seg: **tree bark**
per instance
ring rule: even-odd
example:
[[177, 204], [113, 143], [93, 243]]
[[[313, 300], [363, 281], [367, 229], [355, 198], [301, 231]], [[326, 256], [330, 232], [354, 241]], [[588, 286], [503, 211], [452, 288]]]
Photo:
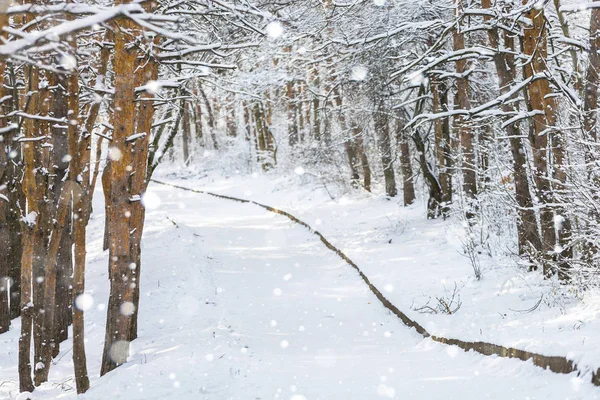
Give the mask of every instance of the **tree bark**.
[[[474, 140], [474, 133], [466, 120], [462, 115], [455, 118], [459, 131], [459, 135], [462, 153], [463, 190], [467, 199], [472, 203], [467, 205], [467, 217], [472, 217], [476, 206], [473, 202], [476, 198], [477, 194], [477, 165], [475, 157]], [[467, 75], [467, 59], [461, 59], [456, 61], [456, 72], [459, 76], [457, 79], [457, 92], [458, 104], [454, 105], [463, 110], [470, 110], [470, 92], [469, 83]], [[459, 20], [458, 25], [453, 34], [453, 46], [455, 52], [465, 48], [464, 34], [461, 29]], [[457, 19], [461, 18], [463, 11], [462, 4], [462, 0], [455, 0], [455, 15]]]
[[396, 133], [400, 156], [400, 166], [402, 174], [403, 184], [403, 194], [404, 206], [411, 205], [416, 200], [413, 178], [413, 174], [411, 162], [410, 150], [408, 141], [404, 132], [404, 124], [402, 119], [398, 118], [396, 121]]
[[196, 140], [201, 147], [205, 147], [205, 141], [203, 133], [202, 118], [202, 107], [199, 100], [194, 103], [195, 105], [194, 113], [195, 131]]
[[334, 92], [334, 100], [337, 110], [338, 116], [338, 120], [344, 139], [344, 145], [350, 169], [350, 182], [353, 187], [358, 188], [360, 177], [358, 170], [360, 162], [358, 158], [356, 142], [352, 132], [349, 132], [344, 112], [342, 107], [343, 103], [342, 95], [337, 88]]
[[236, 104], [236, 100], [235, 95], [229, 94], [226, 99], [225, 114], [227, 135], [232, 138], [237, 136], [237, 121]]
[[[31, 373], [31, 359], [30, 355], [33, 321], [34, 305], [32, 301], [32, 289], [33, 283], [32, 278], [34, 258], [34, 251], [37, 246], [43, 246], [43, 243], [38, 243], [39, 238], [37, 234], [39, 221], [39, 202], [41, 194], [37, 186], [35, 174], [35, 150], [33, 142], [24, 142], [22, 146], [24, 166], [24, 175], [22, 185], [23, 194], [26, 202], [24, 206], [21, 230], [22, 234], [21, 279], [21, 334], [19, 340], [19, 379], [20, 391], [32, 391], [34, 388]], [[39, 71], [34, 67], [28, 65], [25, 69], [29, 82], [29, 88], [36, 92], [39, 85]], [[37, 137], [36, 126], [30, 118], [23, 123], [25, 137], [30, 138]], [[38, 93], [30, 95], [30, 105], [32, 110], [38, 110]]]
[[[450, 133], [449, 120], [446, 116], [445, 118], [439, 118], [434, 121], [434, 125], [436, 152], [436, 157], [438, 165], [438, 177], [441, 190], [441, 208], [443, 213], [447, 213], [449, 209], [449, 205], [452, 201], [452, 176], [451, 172], [452, 164], [452, 156], [450, 142]], [[440, 113], [448, 111], [447, 86], [436, 77], [432, 76], [430, 80], [430, 85], [432, 94], [433, 112]]]
[[375, 129], [377, 133], [378, 143], [385, 181], [386, 193], [387, 197], [394, 197], [397, 195], [397, 191], [393, 163], [391, 143], [389, 131], [389, 119], [383, 101], [379, 100], [377, 104], [374, 116]]
[[[11, 210], [15, 205], [11, 203], [10, 199], [8, 195], [9, 182], [14, 180], [12, 164], [9, 156], [10, 152], [9, 147], [9, 133], [0, 135], [0, 248], [5, 249], [5, 253], [0, 259], [0, 333], [8, 332], [10, 326], [11, 314], [9, 293], [10, 289], [9, 285], [11, 272], [11, 261], [13, 261], [10, 256], [13, 244], [11, 228], [11, 219], [15, 216]], [[4, 97], [5, 93], [4, 86], [4, 75], [6, 67], [6, 62], [0, 62], [0, 97]], [[0, 31], [7, 25], [8, 19], [7, 15], [4, 13], [0, 15]], [[0, 128], [6, 128], [7, 124], [3, 117], [0, 121]], [[4, 38], [6, 34], [2, 33], [0, 37]], [[1, 106], [2, 111], [6, 111]]]
[[294, 81], [290, 81], [286, 83], [287, 99], [288, 138], [290, 147], [294, 147], [298, 143], [299, 139], [298, 126], [297, 116], [298, 112], [296, 100], [295, 86]]
[[417, 129], [412, 136], [419, 158], [418, 158], [420, 167], [424, 177], [428, 184], [429, 188], [429, 196], [427, 208], [427, 219], [434, 219], [438, 217], [440, 213], [440, 206], [442, 194], [438, 179], [434, 174], [430, 165], [427, 159], [425, 145], [422, 137], [419, 131]]
[[554, 259], [554, 255], [556, 243], [556, 236], [554, 222], [554, 211], [551, 205], [554, 200], [550, 179], [548, 163], [549, 152], [548, 131], [553, 125], [547, 118], [551, 113], [556, 112], [553, 99], [549, 98], [551, 92], [549, 82], [542, 74], [546, 71], [547, 45], [547, 35], [545, 27], [544, 9], [533, 8], [524, 15], [533, 21], [533, 26], [524, 28], [524, 35], [523, 46], [525, 55], [531, 61], [525, 65], [524, 74], [526, 78], [532, 77], [538, 74], [538, 79], [533, 80], [528, 86], [528, 96], [530, 109], [535, 112], [532, 123], [532, 130], [530, 140], [533, 147], [534, 181], [536, 185], [538, 197], [542, 205], [540, 210], [541, 244], [543, 263], [543, 271], [546, 277], [552, 275], [554, 271], [551, 263]]
[[182, 145], [183, 155], [184, 166], [190, 166], [190, 158], [191, 136], [191, 119], [190, 113], [187, 102], [184, 103], [184, 108], [182, 111], [182, 139], [183, 147]]
[[[128, 19], [119, 19], [115, 24], [115, 54], [119, 54], [114, 63], [114, 75], [115, 87], [113, 123], [114, 128], [111, 142], [110, 183], [106, 212], [110, 215], [108, 232], [110, 291], [107, 317], [105, 341], [101, 371], [101, 376], [127, 361], [129, 354], [130, 333], [134, 291], [131, 285], [135, 278], [134, 273], [135, 267], [130, 267], [134, 261], [130, 255], [131, 238], [129, 221], [132, 215], [132, 192], [130, 182], [133, 167], [132, 152], [135, 141], [127, 141], [135, 132], [135, 99], [135, 71], [138, 64], [137, 59], [138, 53], [136, 49], [129, 46], [129, 35], [137, 30], [135, 23]], [[125, 0], [119, 0], [115, 4], [123, 4]], [[121, 309], [128, 310], [122, 314]]]
[[366, 191], [371, 192], [371, 170], [370, 165], [364, 144], [363, 131], [358, 123], [354, 122], [352, 128], [357, 147], [357, 151], [359, 155], [360, 160], [360, 164], [362, 168], [363, 176], [363, 186]]
[[[538, 231], [538, 226], [533, 206], [527, 168], [526, 150], [521, 138], [521, 131], [519, 121], [506, 126], [506, 131], [509, 138], [512, 158], [513, 175], [515, 186], [515, 198], [517, 205], [517, 229], [519, 256], [531, 256], [541, 251], [541, 243]], [[497, 28], [487, 30], [489, 41], [492, 48], [497, 50], [494, 56], [494, 62], [498, 76], [500, 93], [506, 94], [515, 80], [514, 60], [508, 57], [506, 52], [501, 52], [500, 39]], [[518, 110], [512, 101], [506, 101], [501, 108], [506, 113], [512, 113]], [[504, 41], [504, 48], [514, 50], [514, 40], [507, 34]], [[491, 9], [491, 0], [482, 0], [483, 8]], [[517, 95], [513, 95], [509, 100], [514, 99]]]
[[597, 141], [597, 119], [598, 87], [600, 67], [600, 8], [592, 8], [590, 20], [590, 31], [589, 38], [590, 44], [589, 59], [585, 77], [584, 98], [584, 130], [588, 137], [593, 141]]

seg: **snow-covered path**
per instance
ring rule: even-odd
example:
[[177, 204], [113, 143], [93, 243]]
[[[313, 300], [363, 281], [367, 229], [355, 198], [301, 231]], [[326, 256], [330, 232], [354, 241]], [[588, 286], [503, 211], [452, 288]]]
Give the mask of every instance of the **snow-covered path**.
[[[403, 325], [383, 308], [353, 270], [306, 230], [284, 218], [255, 207], [153, 185], [148, 204], [156, 209], [149, 210], [144, 244], [140, 336], [133, 344], [133, 353], [128, 363], [103, 378], [98, 378], [108, 285], [106, 279], [106, 254], [96, 253], [88, 271], [88, 288], [97, 303], [86, 315], [89, 341], [87, 345], [92, 387], [83, 399], [283, 399], [301, 400], [398, 398], [403, 399], [600, 399], [600, 390], [575, 377], [553, 374], [519, 361], [480, 356], [424, 339]], [[65, 381], [71, 371], [70, 355], [60, 360], [52, 371], [52, 381], [38, 392], [38, 398], [74, 397], [73, 390], [65, 392], [56, 383]], [[96, 228], [92, 248], [99, 250], [102, 215], [94, 217]], [[0, 379], [16, 380], [16, 368], [0, 369]], [[0, 345], [16, 337], [16, 329], [0, 339]]]

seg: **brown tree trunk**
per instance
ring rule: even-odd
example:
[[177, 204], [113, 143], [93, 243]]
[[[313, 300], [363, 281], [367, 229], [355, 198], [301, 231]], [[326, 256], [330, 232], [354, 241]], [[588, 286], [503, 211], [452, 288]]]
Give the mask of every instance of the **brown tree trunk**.
[[440, 213], [440, 206], [442, 195], [438, 179], [434, 174], [430, 165], [427, 159], [425, 144], [419, 131], [417, 129], [412, 136], [417, 152], [419, 156], [418, 161], [424, 177], [428, 184], [429, 188], [429, 196], [427, 210], [428, 208], [427, 215], [428, 219], [434, 219], [438, 217]]
[[[71, 303], [84, 294], [85, 286], [86, 251], [86, 229], [89, 218], [93, 193], [93, 186], [97, 176], [97, 172], [92, 178], [91, 171], [91, 136], [94, 124], [99, 112], [99, 105], [93, 104], [90, 108], [86, 119], [83, 123], [79, 114], [79, 74], [71, 74], [69, 78], [69, 106], [70, 114], [77, 116], [78, 124], [69, 123], [69, 153], [78, 155], [71, 162], [69, 167], [68, 178], [71, 183], [70, 192], [72, 203], [72, 237], [73, 271]], [[85, 393], [89, 388], [89, 382], [85, 350], [84, 327], [84, 310], [71, 306], [71, 312], [73, 327], [73, 361], [77, 394]], [[109, 55], [107, 51], [103, 51], [100, 58], [100, 62], [108, 61]], [[77, 54], [77, 43], [75, 39], [70, 41], [73, 52]], [[99, 68], [99, 72], [105, 72], [107, 67], [103, 65]], [[98, 161], [101, 152], [98, 151], [96, 156]], [[110, 38], [112, 34], [107, 33]]]
[[[19, 376], [20, 392], [34, 390], [31, 373], [31, 360], [30, 356], [34, 308], [32, 295], [34, 252], [37, 246], [43, 246], [43, 243], [38, 243], [39, 237], [37, 233], [40, 213], [39, 204], [41, 188], [38, 188], [35, 175], [36, 157], [33, 141], [26, 141], [22, 143], [24, 167], [24, 175], [22, 183], [22, 190], [26, 203], [23, 210], [22, 227], [21, 288], [21, 334], [19, 340]], [[30, 95], [30, 110], [38, 110], [38, 96], [37, 91], [39, 84], [39, 72], [35, 67], [27, 66], [25, 69], [30, 91], [35, 94]], [[31, 139], [37, 137], [36, 127], [32, 120], [28, 119], [23, 124], [25, 138]]]
[[[585, 140], [595, 143], [597, 142], [597, 116], [598, 94], [598, 82], [600, 78], [600, 8], [592, 8], [590, 18], [590, 30], [589, 37], [590, 47], [588, 63], [585, 75], [585, 85], [583, 89], [584, 109], [583, 132]], [[589, 262], [593, 262], [593, 258], [598, 252], [598, 247], [589, 243], [585, 243], [582, 247], [582, 258]], [[594, 162], [596, 152], [586, 148], [585, 153], [586, 162], [590, 163]], [[593, 221], [600, 222], [600, 216], [593, 206], [592, 209]], [[595, 174], [590, 174], [592, 178], [596, 181], [596, 185], [600, 185], [600, 178]], [[593, 194], [594, 201], [598, 202], [599, 198], [597, 194]]]
[[[109, 264], [111, 287], [108, 309], [105, 342], [101, 372], [101, 376], [127, 361], [129, 353], [129, 343], [137, 337], [137, 311], [139, 307], [139, 290], [141, 267], [141, 241], [144, 225], [145, 212], [140, 200], [147, 187], [149, 142], [154, 110], [152, 103], [148, 101], [141, 101], [136, 113], [135, 83], [158, 79], [158, 65], [151, 56], [145, 62], [141, 74], [136, 75], [137, 58], [141, 56], [136, 49], [128, 46], [129, 32], [136, 29], [135, 24], [128, 20], [119, 20], [115, 38], [115, 53], [121, 55], [115, 62], [115, 101], [114, 129], [112, 146], [120, 150], [120, 157], [112, 159], [110, 173], [111, 183], [109, 200], [111, 207], [107, 212], [111, 212], [109, 246]], [[156, 5], [148, 2], [145, 6], [147, 10]], [[145, 93], [140, 96], [150, 98], [149, 94]], [[158, 44], [156, 37], [154, 45]]]
[[598, 87], [600, 68], [600, 8], [592, 8], [590, 20], [590, 34], [589, 38], [590, 44], [589, 59], [585, 77], [584, 98], [584, 128], [585, 132], [591, 140], [597, 141], [597, 111]]
[[[0, 137], [0, 241], [0, 248], [5, 249], [5, 253], [0, 259], [0, 334], [9, 331], [11, 316], [10, 309], [9, 288], [11, 264], [11, 260], [10, 256], [12, 245], [10, 222], [13, 216], [10, 208], [16, 206], [11, 203], [8, 193], [9, 181], [16, 179], [12, 174], [13, 170], [10, 166], [11, 162], [9, 155], [9, 146], [10, 140], [5, 140], [9, 134], [7, 132]], [[5, 93], [4, 87], [4, 75], [6, 67], [6, 62], [0, 62], [0, 97], [4, 97]], [[4, 13], [0, 15], [0, 30], [7, 25], [8, 19], [7, 15]], [[0, 121], [0, 128], [7, 128], [6, 119], [2, 118]], [[4, 33], [0, 37], [5, 38]], [[5, 111], [2, 106], [2, 111]]]
[[350, 181], [352, 186], [356, 188], [358, 187], [360, 178], [358, 170], [360, 162], [357, 153], [357, 147], [352, 132], [349, 133], [344, 112], [342, 106], [343, 102], [342, 95], [338, 90], [334, 90], [334, 99], [338, 115], [338, 119], [344, 138], [344, 145], [350, 169]]
[[[72, 236], [70, 218], [66, 219], [57, 258], [56, 322], [56, 336], [55, 341], [59, 343], [68, 338], [68, 326], [71, 320], [69, 316], [71, 312], [70, 308], [72, 303], [71, 295], [72, 257]], [[68, 132], [61, 127], [55, 127], [52, 134], [53, 142], [53, 150], [54, 178], [51, 185], [55, 201], [53, 205], [57, 208], [69, 164], [68, 159], [69, 154], [68, 143]], [[56, 87], [53, 94], [53, 104], [54, 118], [66, 118], [68, 114], [68, 94], [65, 92], [68, 86], [67, 81], [63, 76], [55, 74], [55, 81], [52, 86]], [[55, 346], [54, 357], [60, 347]]]
[[[446, 116], [445, 118], [439, 118], [434, 121], [434, 126], [436, 150], [436, 157], [439, 171], [438, 176], [442, 193], [441, 198], [442, 202], [441, 207], [444, 213], [448, 213], [448, 206], [452, 201], [452, 176], [451, 172], [452, 162], [452, 158], [450, 142], [450, 133], [449, 120]], [[433, 110], [434, 113], [441, 113], [447, 111], [447, 89], [445, 83], [441, 82], [437, 77], [432, 76], [430, 85], [432, 94]]]
[[202, 147], [206, 146], [205, 145], [202, 122], [202, 107], [199, 100], [194, 103], [195, 105], [194, 113], [195, 127], [195, 134], [198, 144]]
[[[7, 257], [0, 257], [0, 333], [8, 332], [10, 325], [10, 313], [9, 294], [10, 266]], [[7, 217], [9, 205], [8, 197], [4, 194], [4, 190], [0, 190], [0, 248], [6, 249], [10, 249], [10, 241]], [[4, 146], [0, 146], [0, 185], [2, 185], [4, 175], [8, 159], [8, 155], [4, 150]]]
[[294, 81], [289, 81], [286, 86], [287, 94], [288, 137], [290, 147], [294, 146], [298, 143], [299, 139], [298, 126], [297, 116], [298, 112], [296, 100], [295, 86]]
[[313, 96], [309, 109], [312, 109], [312, 129], [311, 129], [313, 138], [317, 141], [321, 141], [321, 129], [320, 106], [320, 101], [317, 93], [319, 93], [320, 83], [319, 72], [316, 66], [310, 71], [310, 83], [312, 87]]
[[375, 129], [377, 133], [378, 143], [385, 181], [386, 193], [387, 197], [394, 197], [397, 195], [397, 191], [393, 163], [391, 143], [389, 131], [389, 119], [382, 100], [380, 100], [376, 106], [376, 110], [374, 117]]
[[[471, 200], [471, 203], [467, 205], [467, 216], [471, 217], [476, 206], [472, 201], [477, 197], [477, 165], [475, 157], [474, 140], [474, 133], [469, 125], [468, 121], [462, 116], [458, 116], [454, 118], [458, 126], [462, 155], [463, 190], [467, 199]], [[456, 61], [456, 72], [459, 76], [457, 79], [457, 89], [458, 107], [463, 110], [470, 110], [470, 91], [468, 79], [465, 73], [467, 72], [467, 59], [461, 59]], [[453, 35], [453, 45], [454, 51], [464, 50], [465, 46], [464, 35], [459, 24]], [[460, 18], [463, 12], [462, 4], [462, 0], [455, 0], [455, 17]]]
[[[11, 161], [7, 163], [4, 175], [4, 179], [0, 179], [0, 186], [6, 185], [5, 194], [8, 199], [8, 206], [5, 210], [6, 231], [5, 231], [7, 242], [5, 243], [6, 255], [3, 259], [8, 265], [8, 271], [12, 284], [10, 288], [10, 319], [20, 317], [21, 303], [21, 262], [22, 258], [21, 211], [21, 204], [25, 203], [24, 196], [20, 179], [23, 172], [23, 162], [21, 144], [15, 141], [14, 137], [19, 135], [19, 131], [13, 131], [6, 134], [4, 148]], [[13, 89], [13, 101], [0, 105], [0, 109], [6, 115], [18, 108], [18, 97]], [[14, 74], [10, 73], [9, 86], [16, 87]], [[3, 118], [0, 121], [3, 127], [7, 126], [10, 120]], [[0, 92], [3, 96], [10, 93], [0, 85]], [[0, 63], [4, 67], [6, 63]]]
[[182, 139], [183, 147], [182, 145], [183, 155], [184, 166], [190, 166], [190, 157], [191, 135], [190, 113], [187, 102], [184, 103], [184, 108], [182, 111]]
[[40, 336], [44, 344], [40, 349], [40, 355], [36, 358], [35, 379], [36, 387], [47, 381], [54, 348], [57, 345], [55, 328], [56, 280], [57, 275], [56, 266], [59, 251], [63, 232], [68, 214], [72, 188], [73, 183], [70, 179], [63, 187], [63, 191], [59, 200], [56, 216], [56, 225], [53, 230], [52, 238], [49, 245], [45, 268], [44, 289], [43, 305], [44, 307], [42, 329]]
[[[136, 101], [135, 91], [137, 59], [138, 54], [137, 49], [129, 46], [129, 35], [137, 30], [134, 22], [128, 19], [119, 19], [115, 24], [115, 54], [119, 54], [114, 63], [114, 75], [115, 87], [113, 124], [114, 128], [111, 145], [110, 182], [106, 212], [109, 216], [108, 224], [110, 292], [107, 316], [106, 331], [101, 373], [102, 376], [125, 362], [128, 358], [134, 290], [130, 285], [134, 280], [135, 265], [131, 267], [134, 262], [130, 255], [131, 240], [130, 233], [130, 219], [132, 215], [132, 197], [140, 193], [132, 193], [130, 181], [133, 166], [132, 153], [136, 141], [127, 140], [135, 134], [135, 120]], [[123, 4], [125, 0], [119, 0], [116, 4]], [[128, 312], [120, 312], [124, 308]]]
[[225, 114], [227, 135], [230, 137], [237, 137], [237, 123], [236, 102], [235, 95], [231, 94], [227, 96], [226, 101]]
[[415, 192], [413, 178], [413, 174], [411, 162], [409, 143], [403, 130], [404, 128], [404, 124], [402, 119], [398, 118], [396, 121], [396, 133], [400, 156], [400, 166], [402, 174], [403, 184], [403, 195], [404, 205], [407, 206], [415, 202]]
[[275, 156], [270, 132], [268, 128], [268, 122], [263, 108], [261, 102], [256, 101], [254, 105], [254, 118], [256, 135], [258, 150], [258, 157], [264, 171], [267, 171], [273, 168], [275, 163]]
[[305, 81], [300, 81], [297, 86], [297, 102], [296, 107], [298, 118], [298, 129], [299, 141], [302, 142], [305, 140], [305, 116], [303, 96]]
[[357, 123], [353, 123], [352, 132], [355, 139], [362, 169], [363, 175], [363, 186], [366, 191], [371, 192], [371, 171], [369, 162], [368, 158], [364, 144], [363, 132], [361, 128]]
[[[87, 223], [86, 212], [89, 208], [86, 203], [91, 201], [90, 194], [84, 192], [74, 197], [74, 209], [75, 213], [78, 217], [74, 219], [73, 225], [74, 247], [73, 299], [76, 299], [84, 294], [85, 288], [86, 246], [86, 225]], [[84, 322], [84, 311], [74, 306], [72, 308], [73, 332], [73, 359], [76, 388], [78, 394], [85, 393], [89, 388], [89, 382], [85, 349]]]
[[[132, 203], [132, 216], [130, 222], [130, 231], [132, 236], [130, 249], [130, 256], [135, 265], [134, 280], [130, 285], [133, 289], [133, 309], [130, 336], [130, 340], [136, 339], [138, 334], [138, 318], [140, 294], [141, 264], [141, 244], [145, 218], [145, 209], [140, 201]], [[134, 177], [132, 181], [132, 193], [141, 195], [146, 192], [149, 181], [149, 176], [147, 179], [147, 164], [149, 149], [149, 135], [136, 142], [136, 150], [134, 153], [133, 165], [135, 170], [140, 172], [139, 177]], [[137, 132], [149, 132], [151, 128], [155, 110], [149, 101], [142, 101], [137, 112]], [[151, 80], [158, 80], [158, 64], [151, 58], [146, 65], [146, 68], [142, 71], [144, 79]], [[150, 94], [145, 93], [141, 97], [152, 98]], [[157, 38], [155, 38], [155, 46], [157, 43]]]
[[[549, 81], [541, 75], [539, 79], [533, 80], [528, 87], [528, 97], [531, 110], [535, 112], [532, 123], [532, 135], [531, 140], [533, 148], [534, 180], [542, 207], [540, 210], [541, 240], [542, 255], [544, 259], [543, 266], [543, 271], [546, 276], [552, 275], [554, 271], [550, 263], [553, 259], [556, 243], [556, 237], [554, 223], [554, 213], [551, 205], [554, 199], [550, 182], [550, 176], [548, 166], [548, 132], [545, 130], [552, 126], [547, 119], [547, 112], [552, 113], [557, 111], [553, 109], [554, 101], [548, 97], [551, 93]], [[544, 13], [543, 9], [532, 8], [524, 15], [533, 21], [532, 26], [525, 28], [523, 45], [525, 54], [530, 61], [525, 66], [524, 71], [526, 79], [537, 74], [542, 74], [546, 69], [547, 47], [547, 38]]]
[[[512, 157], [513, 174], [515, 186], [515, 197], [517, 204], [517, 230], [519, 254], [524, 257], [541, 252], [541, 243], [538, 231], [538, 226], [533, 206], [527, 168], [526, 150], [522, 141], [520, 123], [516, 122], [505, 127], [509, 138]], [[513, 57], [504, 52], [500, 52], [500, 38], [497, 29], [488, 29], [488, 37], [491, 47], [499, 51], [493, 56], [498, 76], [500, 93], [504, 94], [508, 92], [516, 77], [516, 72]], [[518, 111], [513, 102], [507, 101], [502, 105], [502, 110], [507, 113], [512, 113]], [[504, 41], [504, 48], [515, 50], [514, 45], [514, 40], [509, 34], [505, 34]], [[483, 8], [491, 8], [490, 0], [482, 0]], [[515, 94], [510, 100], [517, 96]]]
[[199, 90], [202, 96], [204, 101], [207, 114], [207, 123], [212, 141], [214, 150], [215, 149], [216, 151], [219, 147], [216, 135], [216, 126], [215, 115], [212, 108], [209, 100], [204, 90], [200, 86]]

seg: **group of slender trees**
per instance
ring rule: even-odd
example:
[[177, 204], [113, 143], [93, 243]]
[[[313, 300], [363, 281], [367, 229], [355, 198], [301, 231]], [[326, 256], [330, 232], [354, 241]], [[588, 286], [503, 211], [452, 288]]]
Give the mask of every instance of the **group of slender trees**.
[[[303, 2], [291, 2], [281, 21], [282, 35], [270, 38], [268, 44], [252, 51], [263, 63], [245, 63], [228, 75], [232, 83], [226, 90], [216, 85], [207, 85], [228, 109], [212, 110], [212, 119], [233, 120], [250, 145], [251, 155], [268, 171], [282, 149], [294, 163], [337, 165], [344, 159], [343, 173], [353, 186], [370, 191], [378, 181], [388, 197], [395, 197], [401, 185], [405, 205], [414, 202], [420, 181], [427, 189], [428, 218], [446, 217], [458, 211], [472, 229], [493, 231], [514, 243], [509, 249], [531, 270], [541, 270], [545, 277], [588, 283], [596, 272], [598, 256], [598, 173], [597, 112], [600, 29], [600, 6], [593, 2], [578, 2], [518, 0], [458, 0], [439, 2], [426, 1], [344, 2], [323, 1], [310, 8]], [[266, 83], [252, 78], [272, 76]], [[324, 167], [321, 174], [332, 175], [332, 170]], [[267, 138], [274, 137], [274, 146], [269, 147]]]
[[[173, 142], [175, 135], [189, 120], [187, 99], [201, 87], [201, 79], [216, 70], [232, 68], [219, 62], [235, 51], [256, 45], [248, 35], [230, 35], [227, 43], [215, 39], [228, 23], [243, 20], [247, 25], [259, 24], [271, 14], [228, 2], [200, 2], [196, 4], [165, 1], [80, 1], [34, 1], [13, 5], [7, 0], [0, 3], [0, 194], [0, 333], [8, 332], [15, 317], [20, 319], [18, 370], [20, 391], [28, 392], [47, 381], [53, 358], [59, 354], [61, 342], [67, 339], [72, 324], [73, 360], [76, 389], [81, 394], [89, 388], [84, 341], [84, 312], [89, 304], [85, 294], [86, 228], [90, 220], [94, 190], [100, 174], [105, 202], [105, 248], [108, 252], [110, 288], [101, 376], [127, 361], [130, 342], [136, 338], [141, 269], [141, 241], [144, 225], [144, 197], [151, 175]], [[207, 27], [200, 22], [207, 19], [213, 22]], [[182, 26], [195, 26], [191, 31]]]
[[467, 229], [491, 232], [509, 241], [508, 247], [530, 270], [540, 269], [545, 277], [589, 282], [597, 271], [600, 178], [598, 172], [597, 102], [600, 61], [600, 6], [595, 3], [562, 4], [561, 0], [289, 0], [278, 2], [245, 0], [51, 1], [34, 0], [12, 5], [0, 0], [0, 333], [6, 332], [15, 318], [20, 318], [19, 363], [20, 390], [30, 391], [47, 380], [50, 367], [72, 325], [74, 372], [78, 393], [89, 388], [84, 343], [86, 232], [99, 175], [105, 202], [105, 248], [108, 252], [110, 291], [101, 375], [127, 361], [130, 342], [136, 338], [142, 266], [141, 243], [144, 226], [144, 196], [154, 170], [166, 157], [187, 165], [202, 163], [207, 150], [221, 154], [243, 149], [249, 168], [271, 173], [281, 165], [306, 165], [323, 178], [347, 181], [350, 190], [380, 192], [391, 198], [402, 194], [404, 205], [411, 205], [423, 191], [429, 218], [456, 216], [464, 219]]

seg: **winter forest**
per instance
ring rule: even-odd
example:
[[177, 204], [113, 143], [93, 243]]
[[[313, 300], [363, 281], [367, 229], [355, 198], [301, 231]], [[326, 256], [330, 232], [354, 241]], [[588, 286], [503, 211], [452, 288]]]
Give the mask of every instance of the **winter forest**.
[[0, 399], [281, 399], [285, 400], [374, 399], [600, 399], [600, 140], [599, 136], [600, 0], [0, 0]]

